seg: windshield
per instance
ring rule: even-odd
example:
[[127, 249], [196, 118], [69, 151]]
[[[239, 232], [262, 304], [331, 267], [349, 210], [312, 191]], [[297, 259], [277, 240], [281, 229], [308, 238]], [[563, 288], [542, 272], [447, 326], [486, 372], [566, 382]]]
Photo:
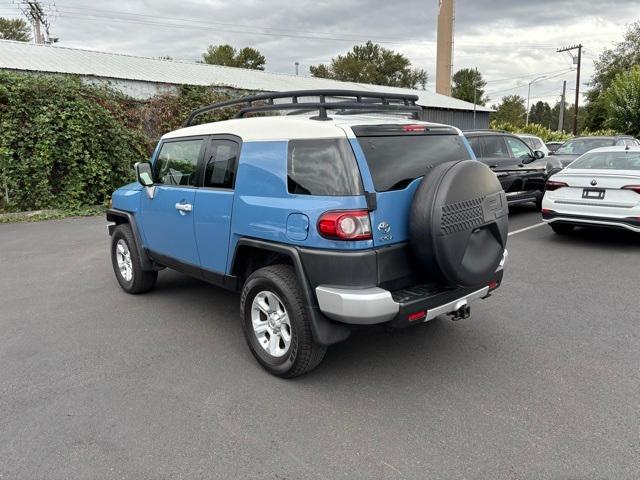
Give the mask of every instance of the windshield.
[[555, 153], [560, 155], [564, 154], [571, 155], [581, 155], [596, 148], [613, 146], [615, 142], [614, 139], [608, 138], [582, 138], [566, 141], [561, 147], [557, 149]]
[[640, 151], [618, 151], [614, 152], [591, 152], [584, 155], [572, 163], [566, 168], [571, 169], [593, 169], [616, 170], [640, 170]]
[[373, 180], [376, 191], [380, 192], [403, 189], [413, 180], [424, 175], [429, 168], [445, 162], [471, 159], [471, 155], [464, 142], [463, 137], [456, 135], [402, 135], [398, 136], [377, 136], [359, 137], [358, 140], [364, 152]]

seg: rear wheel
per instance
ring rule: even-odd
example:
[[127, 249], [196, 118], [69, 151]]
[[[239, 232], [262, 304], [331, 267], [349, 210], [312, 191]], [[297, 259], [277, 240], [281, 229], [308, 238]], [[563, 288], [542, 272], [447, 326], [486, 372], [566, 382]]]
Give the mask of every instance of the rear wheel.
[[569, 234], [573, 231], [575, 227], [574, 225], [566, 224], [552, 224], [550, 225], [553, 231], [557, 234], [565, 235]]
[[324, 357], [326, 349], [314, 342], [301, 288], [294, 270], [290, 265], [275, 265], [258, 269], [247, 280], [243, 288], [241, 298], [241, 320], [246, 341], [253, 355], [262, 366], [272, 374], [286, 378], [291, 378], [307, 372], [316, 367]]
[[114, 230], [111, 241], [111, 256], [113, 269], [117, 279], [122, 289], [131, 294], [137, 294], [146, 292], [152, 289], [156, 282], [157, 278], [157, 271], [149, 271], [143, 270], [130, 225], [126, 224], [121, 224]]

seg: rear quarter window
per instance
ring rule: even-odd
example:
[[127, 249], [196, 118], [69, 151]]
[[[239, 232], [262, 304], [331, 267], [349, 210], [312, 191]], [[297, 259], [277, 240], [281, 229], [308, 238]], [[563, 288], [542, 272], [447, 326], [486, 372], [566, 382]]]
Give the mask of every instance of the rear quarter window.
[[471, 155], [465, 144], [462, 136], [449, 134], [445, 135], [412, 135], [359, 137], [358, 140], [364, 152], [373, 180], [376, 191], [380, 192], [385, 191], [403, 189], [413, 180], [424, 175], [428, 169], [445, 162], [471, 159]]
[[326, 196], [350, 196], [363, 194], [363, 189], [360, 174], [354, 154], [349, 141], [345, 138], [338, 139], [313, 139], [293, 140], [289, 141], [288, 150], [288, 191], [293, 194]]

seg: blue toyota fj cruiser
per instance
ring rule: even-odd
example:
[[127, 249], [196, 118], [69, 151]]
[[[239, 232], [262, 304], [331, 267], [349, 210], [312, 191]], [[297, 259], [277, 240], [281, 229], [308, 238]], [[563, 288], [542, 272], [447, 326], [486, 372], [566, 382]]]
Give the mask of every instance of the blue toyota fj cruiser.
[[[507, 237], [507, 201], [498, 179], [485, 164], [476, 161], [466, 140], [457, 128], [418, 121], [417, 96], [356, 91], [329, 90], [263, 94], [208, 106], [192, 113], [182, 129], [164, 135], [149, 162], [136, 164], [138, 182], [122, 187], [113, 194], [113, 207], [107, 211], [113, 268], [120, 286], [128, 293], [144, 293], [154, 286], [159, 271], [167, 266], [240, 293], [241, 320], [246, 340], [257, 361], [272, 374], [290, 378], [311, 370], [323, 359], [327, 346], [347, 339], [351, 325], [383, 324], [404, 328], [448, 313], [456, 319], [469, 317], [469, 302], [486, 297], [501, 284]], [[191, 126], [195, 116], [220, 108], [237, 108], [236, 119]], [[265, 116], [278, 111], [289, 115]]]

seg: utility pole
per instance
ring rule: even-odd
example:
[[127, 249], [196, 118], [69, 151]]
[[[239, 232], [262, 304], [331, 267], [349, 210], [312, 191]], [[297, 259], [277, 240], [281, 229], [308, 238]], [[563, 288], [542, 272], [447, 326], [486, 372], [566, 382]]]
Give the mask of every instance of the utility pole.
[[567, 80], [563, 81], [563, 87], [560, 105], [558, 125], [558, 131], [562, 133], [564, 133], [564, 122], [565, 102], [566, 88], [567, 82], [565, 81]]
[[436, 92], [444, 95], [451, 96], [451, 82], [453, 62], [453, 37], [454, 15], [454, 0], [439, 0], [439, 11], [437, 25], [437, 47], [436, 70]]
[[[46, 15], [39, 1], [35, 0], [24, 0], [21, 4], [21, 10], [34, 27], [34, 42], [37, 44], [41, 44], [50, 43], [49, 34], [49, 23], [46, 17]], [[45, 34], [41, 31], [44, 26]]]
[[581, 60], [581, 56], [583, 45], [579, 44], [557, 50], [558, 53], [565, 52], [569, 52], [574, 50], [578, 50], [577, 61], [576, 61], [576, 57], [571, 56], [574, 58], [574, 63], [578, 63], [577, 64], [576, 90], [575, 93], [574, 115], [573, 124], [573, 136], [577, 135], [578, 116], [579, 104], [579, 92], [580, 82]]
[[295, 63], [295, 75], [298, 76], [299, 74], [299, 63], [297, 60]]

